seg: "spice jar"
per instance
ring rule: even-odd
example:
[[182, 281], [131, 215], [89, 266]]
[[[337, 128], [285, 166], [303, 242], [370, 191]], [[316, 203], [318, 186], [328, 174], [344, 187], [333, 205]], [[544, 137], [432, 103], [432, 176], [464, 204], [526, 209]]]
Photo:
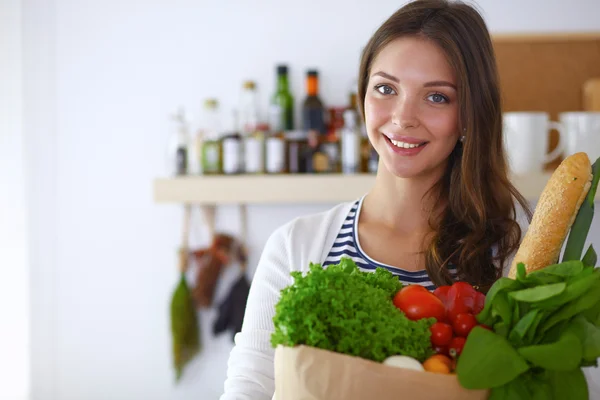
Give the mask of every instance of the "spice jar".
[[302, 173], [306, 173], [308, 169], [308, 160], [310, 156], [310, 150], [308, 144], [308, 132], [304, 131], [289, 131], [286, 135], [287, 172], [293, 174]]
[[285, 140], [283, 134], [275, 134], [267, 137], [265, 142], [266, 154], [266, 172], [272, 174], [279, 174], [285, 172], [286, 159], [285, 155], [286, 151]]
[[238, 174], [242, 172], [242, 144], [240, 134], [231, 134], [229, 135], [225, 135], [222, 140], [223, 169], [223, 174]]
[[268, 125], [264, 124], [257, 124], [256, 131], [248, 135], [244, 139], [244, 172], [250, 174], [260, 174], [265, 172], [265, 137], [268, 131]]

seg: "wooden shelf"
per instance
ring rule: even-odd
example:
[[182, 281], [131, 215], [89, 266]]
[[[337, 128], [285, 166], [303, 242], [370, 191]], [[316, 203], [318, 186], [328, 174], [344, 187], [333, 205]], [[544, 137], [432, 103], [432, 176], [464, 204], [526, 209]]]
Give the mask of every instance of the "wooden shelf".
[[[375, 180], [375, 175], [367, 174], [349, 175], [248, 175], [226, 176], [196, 176], [169, 178], [159, 178], [154, 181], [154, 200], [159, 203], [223, 204], [319, 204], [336, 203], [354, 200], [370, 190]], [[515, 176], [512, 180], [520, 192], [529, 200], [536, 200], [548, 181], [550, 172], [536, 175], [524, 176]]]

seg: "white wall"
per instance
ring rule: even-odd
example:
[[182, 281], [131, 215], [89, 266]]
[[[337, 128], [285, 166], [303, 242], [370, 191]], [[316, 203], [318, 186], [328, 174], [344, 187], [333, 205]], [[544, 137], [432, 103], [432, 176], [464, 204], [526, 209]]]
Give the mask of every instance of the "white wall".
[[[42, 400], [216, 399], [222, 390], [230, 341], [229, 334], [214, 340], [208, 337], [212, 314], [203, 313], [205, 350], [188, 371], [181, 385], [173, 386], [171, 367], [168, 304], [176, 278], [175, 251], [180, 237], [182, 211], [180, 206], [152, 203], [152, 179], [164, 173], [164, 153], [169, 127], [168, 115], [180, 104], [196, 116], [204, 97], [217, 96], [227, 110], [234, 106], [243, 80], [249, 78], [257, 80], [263, 106], [274, 89], [274, 65], [281, 60], [290, 64], [292, 86], [298, 103], [304, 95], [303, 71], [310, 66], [321, 70], [323, 100], [329, 105], [346, 103], [348, 90], [356, 74], [360, 49], [377, 26], [401, 4], [391, 0], [373, 2], [334, 0], [275, 1], [153, 1], [29, 0], [24, 3], [26, 127], [32, 214], [32, 275], [34, 339], [33, 398]], [[516, 0], [500, 2], [489, 0], [479, 2], [493, 32], [530, 31], [600, 30], [600, 3], [584, 0], [567, 3], [556, 0], [545, 2]], [[255, 265], [266, 238], [274, 228], [294, 217], [330, 207], [326, 205], [249, 208], [251, 267]], [[219, 212], [218, 228], [237, 233], [237, 213], [228, 206]], [[193, 242], [205, 245], [201, 228]]]
[[21, 71], [22, 67], [21, 2], [17, 0], [0, 1], [0, 72], [0, 317], [0, 399], [25, 400], [29, 394], [29, 290], [26, 243], [26, 217], [24, 177], [23, 173], [22, 112], [22, 86]]

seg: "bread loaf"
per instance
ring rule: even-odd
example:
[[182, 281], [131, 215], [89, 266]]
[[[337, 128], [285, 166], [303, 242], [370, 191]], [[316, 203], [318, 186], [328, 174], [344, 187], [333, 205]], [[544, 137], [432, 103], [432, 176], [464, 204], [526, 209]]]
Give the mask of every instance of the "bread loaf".
[[513, 279], [516, 275], [516, 265], [521, 262], [525, 264], [527, 272], [531, 272], [557, 262], [564, 242], [582, 204], [590, 188], [592, 179], [592, 169], [588, 154], [581, 152], [565, 158], [553, 173], [540, 196], [533, 215], [531, 223], [516, 253], [510, 268], [508, 276]]

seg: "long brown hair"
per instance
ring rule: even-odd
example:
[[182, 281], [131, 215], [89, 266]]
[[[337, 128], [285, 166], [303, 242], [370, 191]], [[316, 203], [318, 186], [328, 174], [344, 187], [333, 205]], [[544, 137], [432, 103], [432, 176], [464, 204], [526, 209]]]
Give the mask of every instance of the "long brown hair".
[[358, 90], [360, 111], [364, 119], [364, 104], [371, 67], [375, 58], [386, 45], [397, 38], [411, 35], [426, 38], [437, 44], [444, 52], [457, 77], [459, 110], [458, 127], [466, 139], [463, 143], [459, 142], [449, 158], [445, 176], [427, 193], [437, 197], [438, 204], [447, 204], [440, 217], [431, 217], [429, 222], [434, 233], [427, 245], [425, 255], [426, 269], [435, 285], [450, 285], [453, 281], [448, 269], [449, 263], [456, 266], [459, 279], [478, 286], [485, 291], [502, 275], [502, 268], [518, 246], [522, 234], [517, 218], [515, 198], [531, 220], [531, 213], [527, 202], [509, 180], [503, 144], [501, 95], [493, 45], [484, 20], [472, 6], [457, 1], [437, 0], [417, 0], [406, 5], [393, 14], [375, 33], [363, 51], [359, 74]]

